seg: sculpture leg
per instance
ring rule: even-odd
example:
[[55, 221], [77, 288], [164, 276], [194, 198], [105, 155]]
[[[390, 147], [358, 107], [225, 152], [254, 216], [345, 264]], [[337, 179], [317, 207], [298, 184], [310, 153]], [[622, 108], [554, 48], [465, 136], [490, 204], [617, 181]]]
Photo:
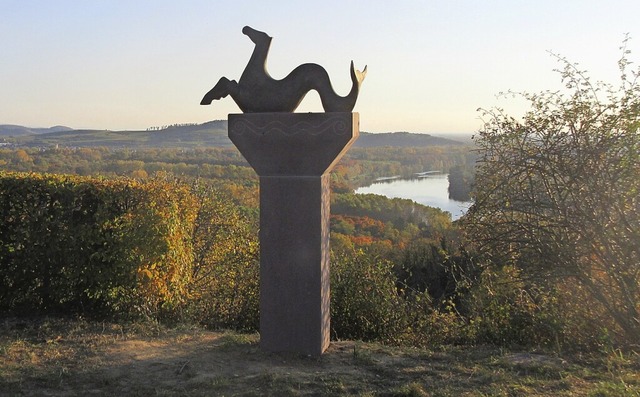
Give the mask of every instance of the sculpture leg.
[[230, 94], [233, 95], [237, 90], [237, 82], [234, 80], [230, 80], [223, 76], [214, 87], [210, 91], [206, 93], [201, 102], [201, 105], [210, 105], [213, 100], [217, 100], [225, 97]]

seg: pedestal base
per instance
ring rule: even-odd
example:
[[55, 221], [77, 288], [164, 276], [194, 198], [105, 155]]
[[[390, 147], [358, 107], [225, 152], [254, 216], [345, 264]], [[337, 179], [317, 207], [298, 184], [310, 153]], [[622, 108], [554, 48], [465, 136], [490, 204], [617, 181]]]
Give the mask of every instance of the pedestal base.
[[263, 349], [275, 352], [292, 352], [316, 356], [322, 354], [329, 345], [330, 331], [329, 228], [330, 204], [329, 172], [357, 138], [359, 129], [358, 115], [351, 113], [250, 113], [229, 116], [229, 136], [260, 177], [260, 344]]

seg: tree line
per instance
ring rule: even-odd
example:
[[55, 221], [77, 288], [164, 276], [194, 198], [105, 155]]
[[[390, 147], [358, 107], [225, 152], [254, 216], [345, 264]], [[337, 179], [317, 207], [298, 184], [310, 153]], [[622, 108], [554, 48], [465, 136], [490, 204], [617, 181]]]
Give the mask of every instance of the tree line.
[[155, 126], [149, 127], [145, 130], [148, 131], [157, 131], [164, 130], [170, 128], [177, 127], [196, 126], [200, 124], [196, 123], [175, 123], [175, 124], [159, 126]]

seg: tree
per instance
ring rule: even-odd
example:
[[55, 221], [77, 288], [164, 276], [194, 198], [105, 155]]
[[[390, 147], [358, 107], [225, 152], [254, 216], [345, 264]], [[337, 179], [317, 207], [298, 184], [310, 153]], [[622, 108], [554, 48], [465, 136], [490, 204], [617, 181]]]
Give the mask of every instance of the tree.
[[600, 307], [599, 315], [608, 316], [613, 329], [608, 329], [630, 343], [640, 343], [640, 84], [640, 69], [631, 71], [626, 46], [628, 37], [622, 46], [623, 55], [618, 62], [621, 80], [617, 87], [602, 82], [592, 83], [586, 73], [563, 57], [553, 54], [563, 67], [559, 71], [566, 90], [514, 94], [525, 99], [532, 106], [520, 121], [500, 109], [482, 110], [485, 122], [476, 139], [479, 155], [474, 194], [475, 202], [465, 220], [466, 228], [477, 247], [495, 263], [517, 265], [525, 274], [549, 285], [565, 285], [573, 281]]
[[449, 183], [448, 191], [449, 195], [449, 198], [458, 201], [469, 201], [474, 178], [473, 171], [473, 167], [467, 166], [460, 166], [458, 165], [450, 168], [448, 177]]

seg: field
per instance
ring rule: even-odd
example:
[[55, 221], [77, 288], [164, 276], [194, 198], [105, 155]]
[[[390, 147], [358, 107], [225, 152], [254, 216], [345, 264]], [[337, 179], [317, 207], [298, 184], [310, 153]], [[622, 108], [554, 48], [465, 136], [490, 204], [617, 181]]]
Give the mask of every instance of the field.
[[0, 396], [42, 396], [108, 395], [113, 396], [323, 396], [347, 395], [364, 396], [640, 396], [640, 357], [613, 352], [596, 358], [579, 354], [559, 355], [547, 352], [525, 352], [487, 346], [465, 347], [444, 347], [433, 350], [393, 347], [355, 341], [335, 341], [321, 358], [265, 353], [259, 349], [257, 335], [207, 331], [199, 328], [165, 328], [154, 324], [134, 323], [125, 325], [50, 318], [31, 319], [5, 319], [0, 326]]

